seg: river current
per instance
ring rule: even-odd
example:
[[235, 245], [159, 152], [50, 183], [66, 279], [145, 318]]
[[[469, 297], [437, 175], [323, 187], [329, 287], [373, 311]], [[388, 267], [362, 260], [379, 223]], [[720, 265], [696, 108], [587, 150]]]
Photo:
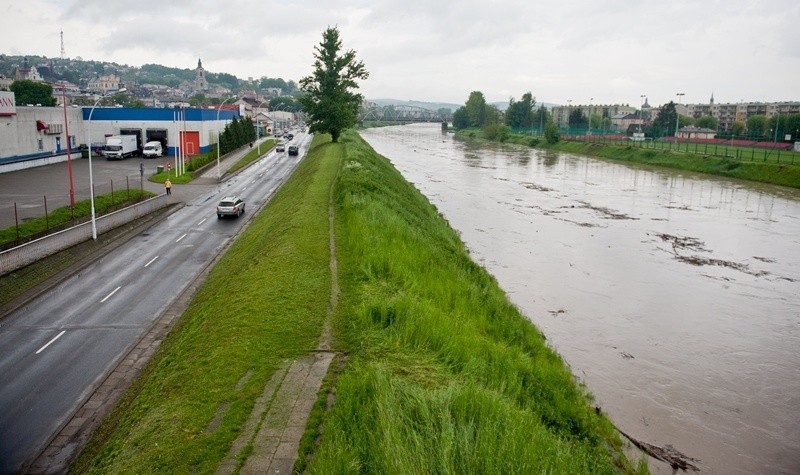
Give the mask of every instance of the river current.
[[[800, 191], [664, 169], [602, 161], [583, 156], [457, 138], [442, 133], [438, 124], [420, 124], [364, 130], [360, 134], [438, 207], [469, 248], [473, 258], [493, 274], [514, 303], [540, 329], [619, 428], [638, 439], [659, 446], [669, 445], [698, 460], [704, 473], [800, 473]], [[672, 473], [668, 466], [650, 459], [651, 473]]]

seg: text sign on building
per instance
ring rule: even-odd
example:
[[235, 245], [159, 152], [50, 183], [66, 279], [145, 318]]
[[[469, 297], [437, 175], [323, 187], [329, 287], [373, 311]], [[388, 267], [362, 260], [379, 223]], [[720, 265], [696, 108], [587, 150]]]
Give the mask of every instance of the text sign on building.
[[8, 91], [0, 91], [0, 116], [8, 116], [15, 115], [16, 113], [15, 96], [14, 92]]

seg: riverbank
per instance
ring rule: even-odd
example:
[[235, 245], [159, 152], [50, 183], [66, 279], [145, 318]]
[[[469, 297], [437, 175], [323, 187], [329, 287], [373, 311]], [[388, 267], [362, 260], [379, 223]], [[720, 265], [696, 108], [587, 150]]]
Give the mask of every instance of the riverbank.
[[[716, 157], [693, 153], [666, 149], [658, 150], [637, 147], [632, 145], [626, 146], [604, 143], [576, 141], [563, 141], [553, 144], [548, 144], [544, 140], [525, 135], [511, 133], [504, 142], [543, 149], [591, 156], [597, 158], [659, 166], [732, 178], [742, 179], [796, 188], [800, 188], [800, 160], [795, 164], [764, 161], [752, 161], [722, 157]], [[456, 136], [468, 139], [488, 140], [479, 129], [464, 129], [455, 132]]]
[[352, 131], [335, 144], [316, 138], [311, 150], [292, 177], [219, 262], [170, 336], [76, 463], [73, 472], [214, 472], [219, 467], [270, 379], [286, 361], [312, 353], [322, 333], [331, 290], [329, 227], [329, 195], [333, 185], [334, 230], [340, 292], [333, 316], [332, 345], [338, 360], [313, 411], [298, 468], [314, 473], [368, 472], [373, 473], [468, 472], [643, 473], [647, 467], [636, 467], [622, 455], [622, 444], [609, 420], [591, 407], [591, 398], [575, 380], [561, 358], [547, 346], [544, 338], [506, 297], [492, 276], [472, 261], [463, 243], [430, 203]]

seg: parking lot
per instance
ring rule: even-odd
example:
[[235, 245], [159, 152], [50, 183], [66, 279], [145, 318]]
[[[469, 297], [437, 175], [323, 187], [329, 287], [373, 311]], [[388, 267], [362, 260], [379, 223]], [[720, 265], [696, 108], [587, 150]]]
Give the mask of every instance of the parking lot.
[[[69, 167], [67, 162], [11, 172], [0, 173], [0, 228], [6, 228], [15, 225], [15, 204], [16, 202], [17, 219], [22, 222], [33, 217], [43, 216], [45, 212], [45, 198], [48, 212], [60, 207], [69, 205], [70, 201]], [[102, 157], [93, 157], [92, 162], [93, 178], [96, 196], [102, 194], [119, 191], [124, 193], [127, 188], [141, 188], [158, 193], [163, 192], [163, 184], [148, 182], [147, 177], [155, 173], [157, 166], [163, 166], [175, 157], [165, 157], [150, 159], [135, 157], [122, 160], [109, 161]], [[89, 185], [89, 160], [77, 154], [72, 156], [71, 163], [73, 188], [76, 202], [90, 198]], [[140, 164], [144, 164], [144, 177], [140, 175]]]

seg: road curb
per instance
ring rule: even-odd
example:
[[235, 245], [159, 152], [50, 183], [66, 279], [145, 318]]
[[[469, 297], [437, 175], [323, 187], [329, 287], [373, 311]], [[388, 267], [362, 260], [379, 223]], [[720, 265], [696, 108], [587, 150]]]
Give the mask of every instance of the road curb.
[[212, 269], [235, 240], [231, 239], [216, 255], [184, 288], [180, 289], [178, 297], [169, 304], [159, 317], [155, 319], [147, 333], [128, 350], [117, 365], [113, 368], [109, 374], [101, 378], [100, 384], [92, 390], [89, 397], [69, 419], [50, 441], [34, 462], [24, 473], [39, 474], [67, 473], [70, 463], [90, 439], [94, 432], [120, 400], [150, 360], [188, 306]]

